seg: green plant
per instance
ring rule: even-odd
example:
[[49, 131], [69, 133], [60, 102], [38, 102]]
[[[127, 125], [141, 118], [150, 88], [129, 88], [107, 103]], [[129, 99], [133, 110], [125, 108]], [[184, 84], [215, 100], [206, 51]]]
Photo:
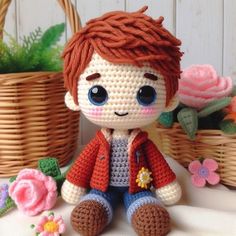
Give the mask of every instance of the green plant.
[[41, 29], [37, 28], [34, 32], [31, 32], [28, 36], [24, 36], [20, 41], [22, 42], [19, 43], [10, 35], [5, 32], [6, 37], [9, 39], [7, 43], [0, 39], [0, 74], [9, 73], [23, 72], [42, 71], [60, 71], [62, 66], [62, 62], [60, 58], [62, 47], [57, 45], [57, 44], [63, 33], [65, 28], [65, 24], [61, 23], [56, 25], [49, 28], [43, 33]]
[[220, 129], [224, 132], [229, 134], [236, 133], [236, 124], [232, 124], [232, 122], [228, 121], [223, 121], [224, 113], [223, 109], [229, 105], [232, 101], [232, 97], [225, 97], [220, 99], [212, 101], [206, 106], [199, 110], [194, 109], [196, 108], [187, 107], [181, 103], [178, 108], [171, 112], [166, 113], [162, 113], [158, 120], [160, 124], [167, 128], [171, 128], [174, 122], [179, 122], [179, 123], [185, 132], [191, 140], [194, 140], [197, 130], [207, 128]]
[[235, 134], [236, 132], [236, 124], [231, 120], [224, 120], [220, 122], [220, 127], [223, 132], [227, 134]]
[[215, 100], [209, 103], [208, 105], [198, 112], [198, 117], [205, 117], [211, 114], [224, 108], [230, 104], [232, 98], [230, 97], [226, 97], [218, 100]]
[[161, 124], [165, 127], [168, 128], [172, 127], [172, 126], [174, 122], [174, 116], [173, 112], [166, 112], [162, 113], [158, 120], [160, 124]]
[[191, 108], [184, 108], [180, 110], [177, 115], [177, 118], [184, 131], [186, 132], [191, 140], [193, 140], [195, 139], [195, 135], [197, 131], [198, 127], [198, 114], [196, 110]]

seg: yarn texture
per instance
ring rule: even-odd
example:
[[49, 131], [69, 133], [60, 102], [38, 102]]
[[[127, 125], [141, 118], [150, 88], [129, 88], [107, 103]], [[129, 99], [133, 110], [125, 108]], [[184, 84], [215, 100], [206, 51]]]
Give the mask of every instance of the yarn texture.
[[156, 20], [142, 13], [146, 11], [147, 7], [144, 7], [137, 12], [131, 13], [117, 11], [108, 13], [98, 18], [89, 21], [82, 30], [75, 34], [68, 44], [63, 54], [64, 60], [64, 68], [65, 84], [67, 88], [73, 96], [77, 104], [77, 80], [88, 65], [93, 55], [94, 51], [107, 61], [120, 64], [130, 64], [139, 67], [144, 66], [147, 62], [155, 70], [160, 72], [164, 76], [167, 88], [168, 86], [166, 101], [167, 105], [171, 97], [176, 93], [178, 86], [178, 79], [180, 75], [180, 66], [179, 62], [182, 54], [179, 50], [181, 42], [167, 31], [162, 24], [164, 18], [162, 17]]
[[178, 92], [180, 100], [185, 105], [199, 109], [204, 107], [211, 102], [215, 100], [229, 96], [231, 94], [233, 87], [233, 80], [229, 77], [222, 77], [218, 76], [213, 66], [207, 64], [205, 65], [193, 65], [185, 69], [181, 75], [181, 78], [179, 82], [180, 88]]
[[[181, 190], [174, 173], [156, 146], [140, 128], [152, 123], [164, 112], [168, 112], [175, 108], [178, 100], [176, 96], [180, 74], [180, 59], [182, 55], [180, 48], [181, 42], [162, 26], [163, 16], [156, 20], [144, 14], [147, 7], [143, 7], [139, 11], [130, 13], [119, 11], [111, 12], [88, 22], [85, 27], [75, 34], [67, 45], [63, 53], [65, 86], [68, 91], [65, 100], [67, 107], [73, 110], [80, 110], [89, 121], [103, 127], [86, 146], [67, 173], [66, 180], [63, 185], [61, 195], [66, 202], [77, 205], [71, 215], [71, 223], [75, 231], [83, 235], [92, 236], [99, 235], [112, 220], [117, 205], [123, 201], [128, 220], [134, 228], [138, 235], [164, 236], [170, 231], [170, 217], [163, 204], [175, 204], [181, 198]], [[155, 193], [150, 190], [155, 188]], [[85, 194], [88, 188], [89, 192]]]
[[110, 186], [128, 186], [129, 184], [129, 174], [128, 155], [128, 149], [127, 151], [128, 145], [128, 140], [118, 139], [113, 139], [111, 143], [110, 165]]
[[167, 211], [163, 208], [157, 205], [151, 204], [146, 204], [135, 212], [132, 219], [132, 224], [134, 228], [138, 235], [143, 236], [160, 236], [167, 235], [170, 230], [170, 217]]
[[[104, 137], [109, 134], [104, 135], [107, 131], [103, 130], [97, 132], [96, 136], [83, 151], [73, 165], [67, 175], [67, 180], [71, 183], [79, 187], [88, 188], [90, 187], [104, 192], [108, 189], [110, 177], [109, 168], [110, 157], [109, 153], [110, 147], [108, 142]], [[171, 183], [177, 178], [166, 162], [164, 158], [153, 143], [147, 137], [147, 133], [139, 130], [131, 144], [127, 145], [131, 145], [128, 158], [130, 171], [129, 178], [129, 193], [135, 193], [144, 189], [139, 187], [136, 181], [139, 172], [143, 167], [151, 170], [153, 178], [152, 185], [156, 188], [160, 188]], [[144, 150], [140, 149], [143, 145]]]
[[45, 210], [51, 209], [55, 205], [57, 198], [57, 188], [56, 183], [52, 177], [46, 176], [41, 172], [35, 169], [24, 169], [20, 171], [15, 181], [10, 185], [9, 189], [9, 193], [10, 197], [14, 200], [19, 210], [27, 215], [32, 216], [36, 215]]
[[[81, 112], [93, 123], [99, 126], [118, 130], [133, 129], [145, 126], [153, 122], [165, 108], [166, 95], [165, 82], [162, 75], [161, 75], [148, 66], [138, 67], [127, 64], [115, 64], [105, 60], [95, 52], [89, 65], [81, 75], [80, 79], [79, 79], [77, 88], [79, 92], [78, 95], [78, 102]], [[153, 102], [148, 106], [141, 106], [136, 98], [145, 85], [152, 88], [156, 91], [156, 95], [153, 98]], [[106, 90], [107, 94], [104, 104], [98, 106], [91, 102], [91, 97], [88, 91], [99, 89], [95, 86], [101, 86]], [[101, 77], [94, 80], [87, 80], [88, 77], [98, 71], [101, 75]], [[153, 74], [157, 76], [157, 81], [151, 80], [144, 77], [145, 73]], [[114, 115], [114, 112], [118, 112], [121, 116]], [[122, 116], [122, 114], [129, 114]], [[151, 91], [147, 91], [148, 94]]]
[[79, 187], [71, 183], [67, 180], [63, 184], [61, 192], [62, 197], [67, 203], [72, 204], [78, 204], [81, 197], [85, 195], [86, 191], [86, 189], [81, 187]]
[[71, 215], [71, 222], [73, 229], [82, 235], [88, 236], [92, 236], [100, 234], [107, 224], [108, 217], [106, 211], [100, 203], [96, 201], [84, 201], [76, 207], [73, 211]]
[[182, 191], [180, 186], [177, 181], [175, 181], [170, 184], [161, 188], [157, 189], [156, 192], [157, 197], [166, 205], [172, 205], [179, 201], [182, 195]]

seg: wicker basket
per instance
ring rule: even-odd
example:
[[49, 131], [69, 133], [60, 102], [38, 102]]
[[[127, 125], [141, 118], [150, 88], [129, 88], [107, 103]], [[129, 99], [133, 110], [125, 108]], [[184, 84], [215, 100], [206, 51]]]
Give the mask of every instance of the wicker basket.
[[219, 166], [219, 171], [221, 182], [227, 185], [236, 187], [236, 135], [225, 135], [222, 131], [218, 130], [198, 130], [195, 141], [191, 141], [184, 132], [179, 124], [176, 122], [172, 128], [164, 128], [157, 124], [157, 143], [159, 147], [162, 152], [177, 160], [181, 164], [186, 167], [187, 167], [190, 162], [200, 157], [210, 157], [214, 159], [218, 162]]
[[[63, 80], [62, 72], [31, 72], [27, 73], [0, 74], [0, 177], [8, 177], [17, 174], [20, 169], [27, 167], [36, 167], [38, 159], [48, 156], [57, 157], [61, 166], [65, 165], [73, 156], [76, 147], [78, 134], [79, 114], [78, 112], [69, 111], [64, 104], [64, 96], [65, 92]], [[80, 25], [79, 17], [73, 5], [67, 0], [58, 0], [69, 20], [71, 25], [72, 31], [75, 32], [79, 29]], [[0, 0], [0, 29], [3, 29], [5, 17], [9, 5], [11, 0]]]

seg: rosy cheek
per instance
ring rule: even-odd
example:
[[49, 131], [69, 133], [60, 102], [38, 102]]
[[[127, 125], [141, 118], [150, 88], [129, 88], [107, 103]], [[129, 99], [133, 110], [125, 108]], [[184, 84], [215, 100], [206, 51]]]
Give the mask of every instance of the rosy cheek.
[[156, 108], [152, 107], [145, 107], [141, 109], [141, 114], [146, 116], [150, 115], [154, 115], [157, 111]]
[[90, 109], [89, 114], [89, 115], [94, 117], [98, 117], [102, 115], [103, 108], [101, 107], [98, 107]]

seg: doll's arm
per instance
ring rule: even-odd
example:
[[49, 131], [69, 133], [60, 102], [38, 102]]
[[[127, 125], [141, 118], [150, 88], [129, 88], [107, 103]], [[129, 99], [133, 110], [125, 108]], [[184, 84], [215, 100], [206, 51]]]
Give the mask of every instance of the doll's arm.
[[156, 194], [158, 198], [160, 198], [165, 205], [171, 205], [179, 201], [180, 197], [181, 199], [182, 192], [181, 188], [179, 184], [176, 179], [176, 177], [174, 173], [171, 169], [166, 161], [163, 156], [152, 141], [148, 140], [145, 146], [146, 156], [147, 154], [148, 163], [152, 173], [153, 181], [153, 185], [155, 189], [156, 187]]
[[156, 196], [166, 205], [172, 205], [178, 202], [180, 199], [182, 195], [182, 190], [178, 182], [176, 180], [171, 183], [165, 186], [158, 189], [156, 189]]
[[71, 204], [77, 204], [81, 197], [85, 194], [86, 190], [89, 186], [90, 181], [93, 171], [99, 146], [98, 140], [95, 137], [85, 148], [74, 163], [67, 174], [66, 179], [66, 180], [63, 184], [61, 192], [62, 198], [67, 202]]
[[74, 204], [72, 205], [78, 204], [78, 203], [82, 196], [84, 196], [86, 192], [86, 188], [80, 187], [77, 186], [71, 183], [67, 180], [66, 179], [62, 186], [61, 191], [61, 195], [64, 201], [65, 201], [70, 204]]

